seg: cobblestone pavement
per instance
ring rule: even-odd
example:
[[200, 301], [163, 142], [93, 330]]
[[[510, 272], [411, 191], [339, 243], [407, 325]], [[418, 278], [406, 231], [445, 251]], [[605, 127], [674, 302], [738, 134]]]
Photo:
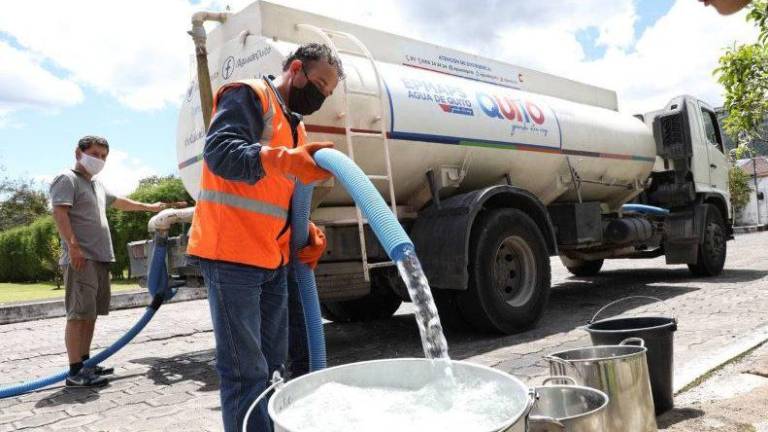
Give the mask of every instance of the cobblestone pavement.
[[[662, 259], [609, 261], [600, 275], [593, 278], [572, 278], [557, 260], [553, 259], [553, 290], [549, 307], [540, 325], [527, 333], [504, 337], [470, 334], [448, 334], [452, 357], [491, 366], [512, 373], [530, 384], [538, 384], [546, 371], [542, 356], [550, 352], [589, 344], [588, 334], [580, 329], [598, 308], [612, 300], [632, 295], [651, 295], [665, 300], [679, 318], [675, 350], [676, 372], [722, 352], [723, 348], [765, 331], [768, 325], [768, 297], [764, 293], [768, 284], [768, 232], [739, 236], [731, 243], [726, 270], [718, 279], [692, 278], [685, 266], [665, 266]], [[135, 341], [108, 361], [117, 371], [109, 387], [99, 390], [55, 388], [18, 397], [0, 400], [0, 432], [15, 430], [153, 431], [158, 430], [187, 431], [220, 430], [218, 386], [213, 364], [213, 338], [207, 304], [204, 300], [166, 305]], [[63, 318], [0, 326], [0, 387], [60, 371], [66, 364], [63, 343]], [[416, 325], [405, 305], [394, 318], [374, 323], [358, 324], [329, 324], [325, 326], [330, 364], [390, 357], [422, 356]], [[94, 347], [103, 348], [120, 336], [143, 313], [142, 309], [116, 311], [97, 324]], [[612, 313], [636, 313], [661, 310], [659, 305], [642, 306], [638, 303], [626, 302], [615, 306]]]

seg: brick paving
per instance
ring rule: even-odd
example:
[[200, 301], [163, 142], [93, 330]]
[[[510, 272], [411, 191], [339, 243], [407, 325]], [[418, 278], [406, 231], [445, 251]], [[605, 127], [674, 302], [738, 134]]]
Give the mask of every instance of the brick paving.
[[[729, 244], [729, 255], [724, 274], [714, 279], [692, 278], [684, 266], [666, 266], [662, 259], [608, 261], [601, 275], [591, 278], [572, 278], [557, 260], [553, 259], [553, 290], [549, 307], [539, 326], [526, 333], [505, 337], [471, 334], [448, 334], [452, 358], [467, 360], [501, 369], [517, 376], [532, 385], [538, 384], [547, 371], [542, 356], [550, 352], [589, 344], [588, 334], [580, 329], [598, 308], [612, 300], [631, 295], [649, 295], [661, 298], [674, 310], [679, 322], [675, 348], [676, 370], [681, 370], [768, 328], [768, 280], [768, 231], [740, 236]], [[16, 430], [65, 431], [221, 431], [217, 379], [214, 369], [213, 338], [207, 303], [203, 300], [166, 305], [135, 341], [108, 361], [117, 372], [109, 387], [100, 390], [54, 388], [9, 399], [0, 399], [0, 432]], [[55, 318], [0, 326], [0, 387], [60, 371], [66, 364], [63, 342], [63, 318]], [[392, 357], [422, 356], [416, 325], [407, 304], [393, 318], [375, 323], [355, 324], [325, 324], [329, 363], [334, 365], [355, 361]], [[143, 312], [143, 308], [113, 312], [97, 324], [94, 346], [101, 349], [123, 334]], [[613, 313], [644, 313], [661, 310], [658, 305], [647, 306], [629, 302], [616, 306]]]

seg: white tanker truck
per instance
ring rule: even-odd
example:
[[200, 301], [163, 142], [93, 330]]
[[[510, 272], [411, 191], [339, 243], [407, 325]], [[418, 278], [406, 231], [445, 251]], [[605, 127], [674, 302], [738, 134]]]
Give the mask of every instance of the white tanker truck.
[[[195, 14], [192, 34], [197, 46], [197, 60], [179, 116], [177, 139], [178, 166], [184, 185], [194, 198], [199, 190], [205, 132], [204, 116], [210, 116], [210, 91], [230, 81], [280, 74], [283, 59], [301, 43], [326, 42], [340, 54], [347, 76], [319, 111], [304, 120], [311, 141], [332, 141], [367, 173], [413, 239], [445, 322], [456, 324], [465, 323], [481, 331], [516, 332], [535, 324], [545, 308], [550, 288], [550, 256], [558, 255], [575, 276], [597, 275], [605, 259], [666, 257], [667, 264], [687, 264], [695, 275], [714, 276], [722, 272], [732, 220], [727, 183], [728, 162], [713, 108], [691, 96], [676, 97], [660, 110], [633, 116], [618, 113], [615, 92], [520, 67], [290, 8], [259, 1], [234, 14]], [[316, 273], [325, 318], [336, 321], [355, 321], [389, 317], [408, 296], [396, 271], [344, 189], [332, 180], [315, 188], [312, 219], [325, 230], [329, 245]], [[185, 235], [172, 242], [171, 267], [191, 284], [200, 276], [184, 257]], [[149, 244], [144, 241], [129, 244], [133, 275], [145, 273]], [[221, 22], [207, 34], [201, 25], [205, 19]], [[201, 86], [197, 76], [210, 76]]]

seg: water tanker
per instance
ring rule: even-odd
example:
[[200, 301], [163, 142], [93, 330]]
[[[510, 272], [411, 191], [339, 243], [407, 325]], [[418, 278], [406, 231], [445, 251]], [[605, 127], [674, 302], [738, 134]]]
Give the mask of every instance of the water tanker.
[[[534, 325], [545, 307], [550, 285], [550, 256], [558, 255], [576, 276], [596, 275], [605, 259], [666, 256], [668, 264], [685, 263], [697, 274], [719, 275], [725, 258], [725, 241], [732, 237], [731, 214], [727, 191], [727, 163], [714, 110], [692, 96], [676, 97], [661, 110], [634, 116], [619, 112], [615, 92], [522, 67], [265, 2], [257, 2], [234, 14], [198, 14], [193, 20], [198, 56], [192, 58], [189, 86], [180, 110], [177, 138], [178, 168], [185, 186], [193, 197], [198, 193], [210, 91], [232, 81], [281, 74], [283, 60], [302, 42], [324, 42], [340, 54], [347, 76], [318, 112], [303, 119], [311, 141], [332, 141], [367, 173], [413, 238], [445, 320], [483, 330], [513, 332]], [[316, 273], [325, 317], [341, 322], [389, 317], [408, 295], [348, 194], [332, 180], [318, 186], [314, 195], [312, 219], [324, 228], [330, 244]], [[132, 270], [140, 273], [145, 243], [131, 244]], [[208, 17], [221, 22], [206, 35], [200, 23]], [[177, 258], [179, 272], [191, 278], [196, 272]], [[175, 257], [183, 256], [184, 236], [179, 239]], [[197, 79], [206, 64], [209, 80]]]

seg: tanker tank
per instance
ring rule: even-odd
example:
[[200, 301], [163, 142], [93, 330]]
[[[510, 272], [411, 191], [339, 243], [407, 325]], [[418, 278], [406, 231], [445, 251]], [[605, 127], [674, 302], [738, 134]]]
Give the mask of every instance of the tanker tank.
[[[305, 118], [306, 129], [311, 141], [332, 141], [341, 152], [349, 153], [347, 131], [355, 134], [355, 162], [369, 175], [384, 175], [388, 170], [383, 138], [378, 135], [383, 121], [389, 148], [393, 188], [397, 204], [415, 213], [431, 198], [426, 172], [434, 172], [445, 196], [505, 182], [534, 193], [545, 205], [558, 201], [601, 201], [612, 211], [639, 194], [656, 161], [656, 146], [651, 132], [642, 121], [617, 111], [614, 92], [473, 55], [345, 23], [334, 21], [334, 27], [355, 33], [370, 50], [376, 69], [370, 59], [343, 48], [342, 40], [335, 41], [348, 76], [318, 112]], [[301, 18], [292, 17], [293, 10], [261, 2], [250, 6], [210, 33], [208, 43], [210, 72], [214, 90], [227, 82], [281, 74], [282, 62], [300, 43], [318, 40], [317, 36], [291, 22], [329, 19], [304, 13]], [[184, 184], [192, 196], [197, 196], [201, 172], [204, 129], [193, 62], [190, 83], [180, 111], [177, 138], [178, 165]], [[329, 183], [317, 188], [315, 218], [326, 209], [352, 207], [354, 202], [340, 186]], [[389, 202], [388, 182], [376, 181], [377, 188]], [[369, 95], [377, 92], [379, 74], [383, 101]], [[351, 128], [346, 128], [347, 116], [352, 116]]]

